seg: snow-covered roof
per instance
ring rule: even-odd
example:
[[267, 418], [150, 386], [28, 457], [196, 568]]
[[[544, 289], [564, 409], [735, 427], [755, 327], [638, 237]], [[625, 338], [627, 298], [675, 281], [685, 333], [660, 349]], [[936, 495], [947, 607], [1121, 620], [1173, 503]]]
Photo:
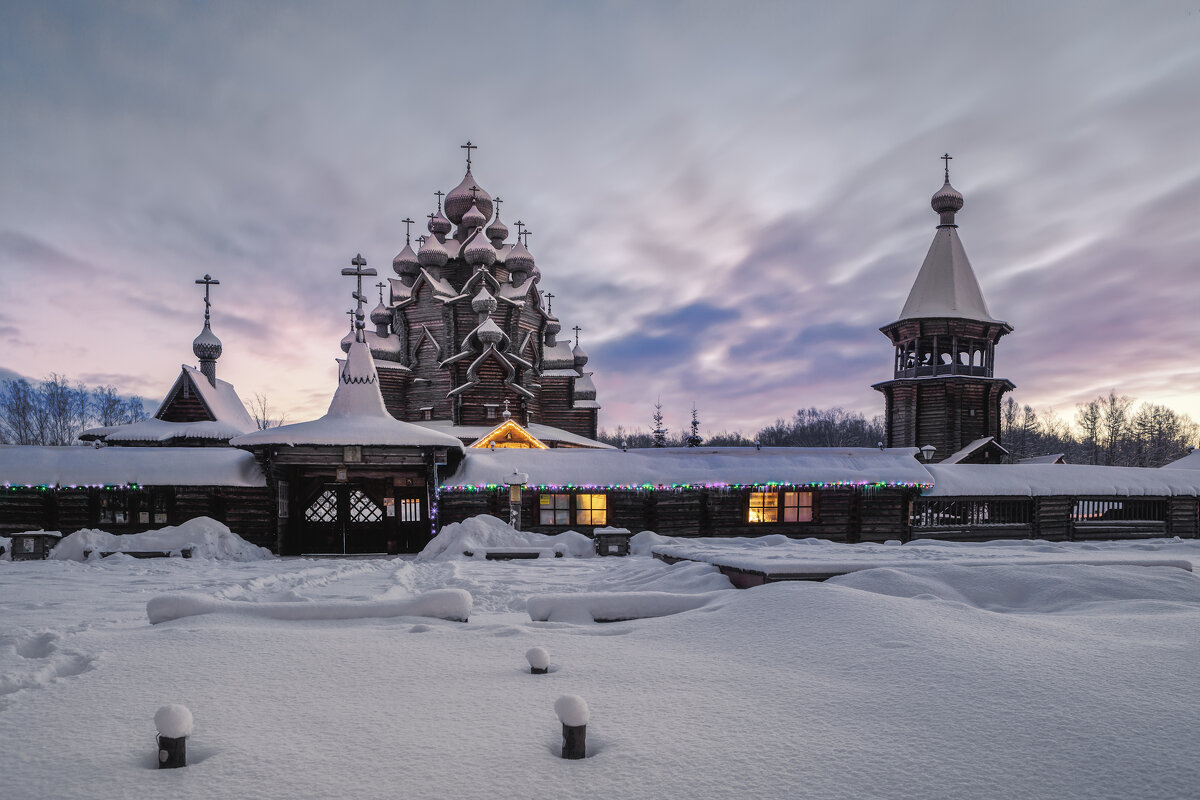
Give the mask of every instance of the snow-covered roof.
[[569, 341], [558, 341], [552, 346], [546, 345], [543, 350], [543, 375], [548, 370], [564, 369], [574, 371], [574, 355]]
[[188, 486], [210, 485], [219, 486], [265, 486], [265, 479], [252, 454], [235, 449], [219, 447], [108, 447], [66, 446], [48, 447], [26, 446], [0, 446], [0, 484], [15, 486], [70, 486], [137, 485]]
[[[184, 372], [189, 375], [203, 403], [216, 420], [240, 429], [244, 432], [255, 430], [256, 424], [246, 409], [232, 384], [218, 379], [215, 386], [210, 383], [207, 377], [196, 368], [185, 365], [181, 365]], [[166, 398], [155, 416], [163, 411], [167, 402]]]
[[1061, 464], [994, 464], [935, 464], [926, 467], [933, 477], [934, 487], [924, 495], [929, 497], [980, 496], [1200, 496], [1200, 472], [1146, 468]]
[[[616, 449], [611, 446], [559, 428], [539, 423], [530, 423], [523, 428], [543, 443], [559, 443], [573, 445], [578, 448], [607, 449]], [[449, 420], [414, 421], [412, 424], [448, 434], [462, 440], [476, 441], [494, 430], [496, 426], [482, 425], [455, 425]]]
[[1200, 470], [1200, 450], [1193, 450], [1190, 454], [1167, 464], [1162, 468], [1175, 469], [1191, 469]]
[[899, 319], [942, 318], [947, 317], [1001, 323], [990, 315], [977, 280], [955, 227], [951, 226], [939, 226], [935, 232], [935, 236], [901, 313]]
[[1048, 454], [1025, 457], [1018, 459], [1017, 463], [1022, 464], [1066, 464], [1063, 453], [1056, 454]]
[[992, 435], [974, 440], [970, 443], [958, 451], [952, 454], [940, 463], [953, 464], [959, 463], [968, 458], [980, 449], [990, 445], [1007, 454], [1009, 451], [998, 443]]
[[169, 422], [155, 418], [151, 418], [128, 424], [95, 428], [84, 431], [79, 438], [86, 440], [100, 439], [110, 443], [125, 442], [168, 442], [181, 439], [198, 439], [227, 441], [248, 431], [239, 426], [221, 421]]
[[396, 419], [387, 412], [379, 389], [378, 374], [368, 346], [363, 341], [354, 341], [344, 361], [340, 360], [338, 385], [326, 415], [316, 420], [257, 431], [232, 439], [230, 444], [237, 447], [249, 447], [267, 445], [361, 445], [463, 448], [457, 438]]
[[603, 451], [570, 449], [532, 450], [470, 450], [457, 472], [443, 480], [443, 487], [502, 485], [506, 477], [516, 471], [530, 474], [530, 486], [563, 487], [668, 487], [686, 485], [714, 486], [761, 485], [928, 485], [932, 479], [915, 458], [916, 448], [879, 449], [869, 448], [653, 448]]

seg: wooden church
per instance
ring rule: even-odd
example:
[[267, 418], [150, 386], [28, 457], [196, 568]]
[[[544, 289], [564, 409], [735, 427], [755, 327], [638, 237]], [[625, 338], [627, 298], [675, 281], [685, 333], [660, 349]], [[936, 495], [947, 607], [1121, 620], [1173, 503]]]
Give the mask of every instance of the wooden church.
[[617, 526], [679, 536], [748, 536], [769, 534], [852, 542], [919, 538], [1116, 538], [1171, 535], [1195, 537], [1200, 530], [1200, 470], [1013, 463], [1000, 441], [1000, 402], [1014, 384], [994, 374], [995, 345], [1013, 328], [990, 314], [954, 222], [964, 197], [946, 181], [930, 202], [939, 219], [935, 236], [897, 321], [880, 328], [894, 346], [892, 378], [873, 387], [885, 396], [887, 439], [879, 448], [685, 448], [625, 452], [595, 441], [599, 404], [583, 347], [558, 339], [562, 330], [527, 244], [530, 233], [520, 221], [512, 243], [495, 200], [474, 179], [468, 142], [466, 176], [436, 206], [415, 251], [409, 233], [392, 266], [396, 276], [377, 283], [379, 304], [367, 315], [363, 279], [378, 276], [360, 255], [341, 273], [355, 280], [355, 303], [328, 413], [315, 420], [259, 431], [232, 386], [216, 377], [222, 345], [211, 330], [209, 289], [218, 282], [205, 275], [205, 320], [192, 346], [200, 368], [185, 365], [152, 419], [83, 433], [95, 447], [0, 447], [0, 533], [97, 527], [117, 533], [136, 532], [207, 514], [278, 554], [419, 552], [440, 526], [481, 513], [521, 516], [523, 529], [550, 533]]

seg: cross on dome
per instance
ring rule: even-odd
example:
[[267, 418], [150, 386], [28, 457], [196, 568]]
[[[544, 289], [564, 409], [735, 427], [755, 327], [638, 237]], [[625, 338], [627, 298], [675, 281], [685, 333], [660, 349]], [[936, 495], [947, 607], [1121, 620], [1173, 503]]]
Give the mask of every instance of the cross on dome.
[[945, 165], [945, 182], [949, 184], [948, 163], [951, 159], [954, 158], [947, 153], [940, 157], [944, 161]]
[[440, 190], [439, 190], [434, 193], [437, 197], [438, 213], [440, 213], [442, 209], [442, 197], [446, 194]]
[[382, 281], [376, 284], [376, 285], [379, 290], [379, 300], [382, 305], [383, 301], [383, 289], [385, 288], [386, 284]]
[[544, 296], [547, 301], [547, 313], [552, 315], [552, 299], [556, 296], [551, 293], [546, 293]]
[[195, 283], [205, 285], [205, 325], [208, 326], [210, 318], [210, 287], [213, 285], [219, 285], [219, 280], [212, 278], [209, 274], [205, 274], [203, 278], [195, 280]]
[[377, 271], [373, 268], [368, 268], [366, 259], [359, 253], [351, 260], [352, 268], [343, 268], [340, 273], [344, 276], [352, 276], [356, 277], [356, 290], [351, 296], [357, 300], [357, 313], [360, 318], [363, 316], [362, 311], [362, 307], [365, 299], [362, 293], [362, 278], [369, 276], [377, 276]]
[[406, 225], [406, 244], [411, 244], [410, 237], [411, 225], [415, 222], [413, 219], [407, 217], [400, 221]]
[[580, 326], [576, 325], [572, 329], [575, 333], [575, 346], [579, 346], [579, 334], [582, 329]]
[[472, 144], [469, 139], [466, 144], [460, 146], [460, 149], [466, 149], [467, 153], [467, 168], [470, 172], [471, 164], [471, 150], [478, 149], [478, 146]]

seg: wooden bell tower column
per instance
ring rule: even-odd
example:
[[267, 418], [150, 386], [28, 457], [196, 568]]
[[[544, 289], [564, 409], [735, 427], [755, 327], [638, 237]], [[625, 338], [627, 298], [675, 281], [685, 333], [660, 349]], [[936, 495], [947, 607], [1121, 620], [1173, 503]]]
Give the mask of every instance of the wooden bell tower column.
[[963, 207], [963, 196], [949, 184], [948, 155], [943, 156], [947, 163], [944, 186], [932, 197], [931, 208], [940, 215], [935, 237], [898, 320], [879, 329], [891, 340], [895, 349], [893, 379], [871, 387], [885, 395], [886, 445], [890, 447], [923, 447], [929, 444], [936, 448], [933, 460], [939, 462], [977, 439], [992, 437], [1000, 443], [1000, 406], [1003, 394], [1015, 388], [1008, 379], [994, 377], [995, 344], [1013, 329], [1009, 324], [991, 317], [957, 231], [954, 214]]

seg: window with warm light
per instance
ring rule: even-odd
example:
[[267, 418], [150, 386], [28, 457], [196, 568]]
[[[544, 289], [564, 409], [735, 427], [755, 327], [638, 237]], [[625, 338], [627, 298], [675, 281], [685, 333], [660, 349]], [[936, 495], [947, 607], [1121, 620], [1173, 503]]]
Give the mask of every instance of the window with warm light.
[[783, 499], [783, 522], [813, 522], [813, 492], [804, 492], [788, 491], [782, 493]]
[[749, 523], [804, 523], [813, 522], [815, 518], [814, 509], [815, 493], [810, 491], [755, 491], [749, 493], [748, 518]]
[[773, 523], [778, 521], [778, 494], [773, 491], [770, 492], [750, 492], [749, 517], [749, 523]]
[[606, 494], [581, 494], [576, 496], [576, 525], [605, 525], [607, 512], [606, 505]]
[[570, 494], [540, 494], [539, 499], [539, 525], [570, 525]]

